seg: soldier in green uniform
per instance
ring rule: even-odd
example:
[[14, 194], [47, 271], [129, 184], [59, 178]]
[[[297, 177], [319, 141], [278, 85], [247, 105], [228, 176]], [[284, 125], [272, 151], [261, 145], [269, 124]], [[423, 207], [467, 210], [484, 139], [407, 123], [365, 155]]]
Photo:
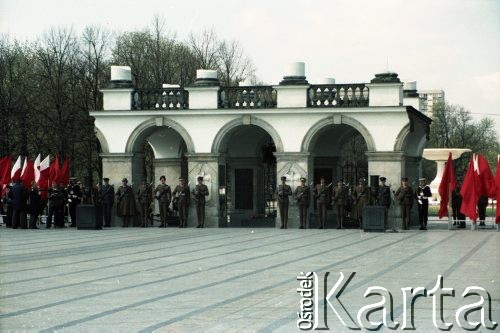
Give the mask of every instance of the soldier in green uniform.
[[197, 218], [198, 222], [197, 228], [204, 228], [205, 212], [206, 196], [210, 195], [208, 188], [203, 182], [203, 176], [199, 176], [197, 179], [198, 183], [195, 187], [192, 192], [193, 197], [195, 201], [196, 205]]
[[336, 186], [333, 190], [332, 201], [332, 205], [334, 205], [336, 209], [337, 219], [337, 229], [341, 229], [343, 227], [344, 215], [344, 207], [346, 203], [347, 195], [348, 195], [346, 187], [343, 185], [343, 181], [341, 179], [337, 181], [337, 185]]
[[414, 194], [413, 189], [409, 185], [409, 181], [407, 177], [403, 177], [400, 188], [396, 191], [395, 196], [400, 204], [401, 214], [403, 222], [403, 230], [408, 230], [409, 229], [411, 214], [411, 209], [413, 205]]
[[147, 183], [146, 179], [143, 179], [139, 188], [137, 192], [137, 196], [138, 198], [141, 210], [141, 227], [148, 227], [150, 220], [150, 208], [152, 201], [152, 191], [151, 186]]
[[127, 178], [122, 178], [122, 186], [120, 186], [116, 192], [117, 204], [117, 215], [123, 217], [123, 222], [122, 227], [129, 227], [131, 221], [133, 216], [137, 215], [137, 211], [134, 192], [131, 186], [129, 186]]
[[353, 193], [353, 197], [355, 206], [357, 220], [361, 228], [363, 228], [362, 219], [363, 209], [365, 206], [370, 204], [371, 194], [370, 187], [368, 187], [364, 178], [360, 178], [358, 184], [355, 188]]
[[188, 211], [190, 203], [190, 190], [188, 185], [186, 185], [185, 179], [179, 177], [179, 185], [177, 185], [173, 192], [174, 200], [177, 201], [180, 223], [178, 227], [183, 228], [187, 227]]
[[307, 215], [310, 199], [310, 188], [305, 183], [307, 178], [301, 177], [300, 180], [300, 185], [296, 187], [294, 193], [294, 197], [297, 201], [299, 208], [300, 225], [299, 229], [305, 229], [307, 225]]
[[385, 228], [387, 228], [388, 216], [388, 211], [390, 207], [392, 201], [391, 196], [390, 187], [386, 185], [386, 177], [380, 177], [379, 182], [379, 189], [377, 199], [377, 204], [384, 207], [384, 224]]
[[166, 227], [167, 223], [166, 221], [168, 214], [168, 210], [171, 200], [172, 195], [170, 186], [166, 184], [166, 178], [163, 174], [160, 178], [160, 184], [156, 186], [155, 193], [155, 197], [158, 201], [160, 215], [161, 223], [159, 227]]
[[329, 189], [331, 184], [327, 186], [325, 182], [325, 178], [321, 176], [320, 180], [320, 184], [315, 185], [314, 193], [318, 212], [319, 222], [319, 229], [323, 229], [326, 228], [327, 210], [327, 206], [330, 201], [330, 196]]
[[293, 194], [290, 186], [286, 184], [286, 176], [281, 177], [282, 184], [278, 186], [277, 192], [278, 200], [278, 206], [280, 214], [281, 221], [281, 225], [280, 229], [287, 229], [288, 218], [289, 200], [289, 196]]

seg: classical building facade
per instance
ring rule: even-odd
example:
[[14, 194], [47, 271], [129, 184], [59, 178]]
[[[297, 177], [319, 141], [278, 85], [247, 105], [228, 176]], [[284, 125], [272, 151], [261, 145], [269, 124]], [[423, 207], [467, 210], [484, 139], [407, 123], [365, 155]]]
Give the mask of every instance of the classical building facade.
[[[158, 183], [159, 175], [166, 175], [168, 184], [176, 186], [179, 175], [187, 178], [192, 188], [198, 176], [203, 176], [210, 192], [207, 203], [207, 227], [230, 226], [279, 225], [273, 192], [284, 174], [293, 190], [301, 177], [306, 177], [308, 183], [313, 184], [322, 176], [333, 182], [340, 178], [353, 185], [362, 176], [374, 184], [378, 176], [385, 176], [395, 191], [403, 175], [418, 180], [422, 152], [429, 133], [430, 119], [418, 110], [419, 100], [418, 94], [403, 91], [403, 84], [396, 73], [378, 73], [370, 83], [348, 84], [311, 84], [306, 80], [303, 62], [288, 66], [288, 71], [278, 86], [254, 86], [220, 87], [216, 71], [198, 70], [196, 83], [188, 87], [173, 87], [166, 84], [163, 88], [135, 89], [132, 85], [129, 67], [112, 67], [110, 86], [103, 89], [104, 109], [91, 112], [102, 151], [103, 175], [118, 185], [124, 176], [137, 185], [143, 177]], [[149, 145], [154, 153], [153, 171], [145, 175], [144, 160], [144, 144]], [[289, 227], [298, 226], [298, 210], [292, 199]], [[190, 214], [189, 226], [197, 225], [193, 207]], [[398, 210], [394, 209], [390, 218], [397, 218]]]

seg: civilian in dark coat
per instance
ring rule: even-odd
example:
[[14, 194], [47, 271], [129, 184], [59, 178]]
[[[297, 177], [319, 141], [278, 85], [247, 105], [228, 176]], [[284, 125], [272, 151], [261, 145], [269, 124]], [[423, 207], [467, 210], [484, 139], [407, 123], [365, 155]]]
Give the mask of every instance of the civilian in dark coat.
[[27, 201], [27, 192], [25, 188], [20, 179], [15, 181], [15, 182], [12, 188], [12, 196], [13, 220], [12, 222], [13, 226], [13, 230], [19, 227], [23, 229], [27, 229], [26, 217]]

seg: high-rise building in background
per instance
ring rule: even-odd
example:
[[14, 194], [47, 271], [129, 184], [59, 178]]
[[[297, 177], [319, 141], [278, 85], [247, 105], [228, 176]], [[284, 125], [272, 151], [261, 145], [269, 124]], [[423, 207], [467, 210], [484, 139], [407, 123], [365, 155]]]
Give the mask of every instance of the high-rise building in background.
[[418, 92], [420, 100], [421, 100], [420, 104], [421, 108], [420, 111], [427, 115], [428, 117], [432, 118], [433, 114], [433, 106], [440, 102], [444, 103], [445, 99], [445, 94], [443, 90], [419, 90]]

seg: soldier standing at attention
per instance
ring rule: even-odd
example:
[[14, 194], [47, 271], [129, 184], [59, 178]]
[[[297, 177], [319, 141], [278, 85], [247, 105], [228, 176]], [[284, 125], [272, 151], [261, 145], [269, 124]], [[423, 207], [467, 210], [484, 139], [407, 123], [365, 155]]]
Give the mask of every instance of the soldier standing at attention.
[[185, 179], [179, 177], [179, 183], [174, 190], [173, 195], [177, 201], [179, 216], [180, 221], [179, 228], [183, 228], [187, 227], [188, 211], [190, 203], [190, 190], [188, 185], [186, 185]]
[[198, 183], [195, 187], [192, 192], [196, 205], [197, 218], [198, 222], [197, 228], [204, 228], [205, 212], [205, 208], [206, 198], [209, 194], [208, 188], [203, 182], [203, 176], [199, 176], [197, 179]]
[[137, 192], [137, 196], [140, 204], [141, 210], [141, 227], [148, 227], [149, 223], [149, 212], [152, 200], [152, 192], [151, 187], [147, 183], [146, 179], [143, 179], [139, 188]]
[[315, 186], [314, 192], [316, 200], [317, 207], [319, 219], [319, 225], [318, 229], [325, 229], [326, 227], [327, 209], [327, 205], [330, 201], [329, 188], [325, 183], [325, 177], [320, 177], [320, 183]]
[[70, 178], [69, 184], [66, 190], [67, 191], [69, 211], [71, 219], [71, 222], [70, 227], [76, 227], [76, 207], [81, 203], [82, 193], [80, 186], [76, 183], [76, 178], [71, 177], [73, 178]]
[[363, 228], [362, 217], [363, 213], [363, 209], [365, 206], [370, 204], [371, 194], [370, 187], [368, 187], [364, 178], [360, 178], [357, 186], [355, 187], [353, 195], [355, 204], [356, 213], [356, 217], [361, 229]]
[[123, 222], [122, 227], [129, 227], [130, 221], [137, 213], [135, 198], [134, 193], [132, 187], [128, 185], [128, 181], [127, 178], [122, 178], [122, 186], [119, 187], [116, 193], [117, 203], [117, 215], [123, 217]]
[[28, 211], [30, 216], [29, 223], [29, 229], [39, 229], [36, 225], [41, 208], [41, 198], [39, 189], [37, 186], [36, 181], [31, 181], [31, 187], [28, 191]]
[[305, 229], [307, 225], [307, 213], [309, 205], [310, 199], [310, 188], [305, 183], [307, 178], [301, 177], [300, 180], [300, 185], [296, 187], [294, 192], [294, 196], [299, 206], [300, 225], [299, 229]]
[[156, 186], [155, 192], [155, 196], [158, 201], [160, 215], [161, 223], [159, 227], [166, 227], [167, 223], [166, 221], [168, 214], [168, 210], [170, 203], [172, 195], [170, 186], [166, 184], [166, 178], [163, 174], [160, 178], [160, 184]]
[[400, 187], [396, 192], [395, 195], [400, 205], [402, 219], [403, 221], [403, 229], [408, 231], [411, 220], [411, 210], [413, 203], [414, 196], [413, 195], [413, 189], [409, 186], [408, 181], [409, 181], [407, 177], [402, 177], [402, 183]]
[[426, 183], [426, 178], [419, 178], [419, 185], [415, 193], [415, 197], [417, 200], [420, 226], [420, 230], [427, 230], [428, 215], [429, 199], [432, 195], [430, 187]]
[[281, 222], [280, 229], [287, 229], [288, 216], [289, 202], [289, 196], [293, 194], [290, 186], [286, 184], [286, 176], [281, 177], [282, 184], [278, 186], [278, 206], [280, 214]]
[[342, 229], [343, 227], [344, 215], [344, 207], [346, 202], [347, 196], [347, 191], [343, 183], [342, 179], [337, 180], [337, 186], [333, 189], [332, 204], [336, 207], [337, 219], [337, 229]]
[[111, 227], [111, 212], [114, 202], [115, 192], [113, 186], [109, 184], [109, 178], [103, 178], [104, 184], [100, 187], [98, 197], [101, 199], [99, 200], [102, 205], [103, 209], [104, 227]]
[[388, 211], [390, 207], [391, 203], [391, 198], [390, 187], [386, 185], [386, 177], [380, 177], [379, 182], [379, 189], [377, 199], [377, 204], [384, 207], [385, 209], [385, 218], [384, 223], [386, 229], [387, 227]]

